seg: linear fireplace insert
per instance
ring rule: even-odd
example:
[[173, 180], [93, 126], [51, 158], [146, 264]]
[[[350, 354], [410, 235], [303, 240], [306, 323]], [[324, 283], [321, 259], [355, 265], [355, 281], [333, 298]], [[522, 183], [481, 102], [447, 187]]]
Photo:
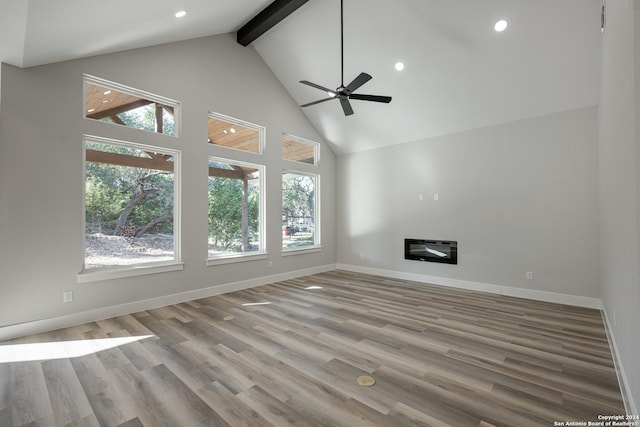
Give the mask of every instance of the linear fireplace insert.
[[405, 250], [404, 248], [405, 259], [412, 260], [443, 263], [452, 264], [457, 264], [457, 241], [436, 240], [414, 239], [405, 239]]

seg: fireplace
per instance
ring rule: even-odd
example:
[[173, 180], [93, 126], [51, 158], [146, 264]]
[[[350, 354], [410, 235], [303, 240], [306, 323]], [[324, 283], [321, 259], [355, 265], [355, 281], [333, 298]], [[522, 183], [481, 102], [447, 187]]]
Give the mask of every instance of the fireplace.
[[457, 264], [457, 241], [435, 240], [413, 239], [405, 239], [405, 250], [404, 248], [405, 259], [411, 260], [442, 263], [451, 264]]

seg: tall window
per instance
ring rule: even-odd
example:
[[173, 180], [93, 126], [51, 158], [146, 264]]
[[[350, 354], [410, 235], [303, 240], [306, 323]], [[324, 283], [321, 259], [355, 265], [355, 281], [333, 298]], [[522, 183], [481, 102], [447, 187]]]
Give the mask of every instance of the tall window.
[[178, 151], [95, 137], [84, 137], [85, 157], [85, 180], [84, 184], [85, 206], [85, 247], [84, 270], [174, 261], [179, 260], [176, 228], [179, 157]]
[[320, 245], [319, 201], [319, 176], [291, 171], [283, 171], [282, 180], [282, 245], [284, 250], [292, 250], [316, 246]]
[[178, 131], [176, 118], [179, 114], [179, 102], [172, 100], [90, 76], [85, 76], [85, 117], [115, 124], [177, 137]]
[[264, 252], [263, 244], [262, 189], [263, 166], [259, 165], [211, 157], [209, 161], [208, 198], [209, 235], [208, 240], [208, 258], [212, 259]]

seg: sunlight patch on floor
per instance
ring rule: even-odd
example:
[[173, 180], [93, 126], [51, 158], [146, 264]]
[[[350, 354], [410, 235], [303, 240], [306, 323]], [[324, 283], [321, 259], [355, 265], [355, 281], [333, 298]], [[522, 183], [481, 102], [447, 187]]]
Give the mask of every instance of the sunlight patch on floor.
[[0, 345], [0, 363], [6, 363], [49, 360], [80, 357], [95, 353], [148, 338], [154, 335], [146, 335], [144, 336], [136, 336], [81, 340], [77, 340], [54, 342]]

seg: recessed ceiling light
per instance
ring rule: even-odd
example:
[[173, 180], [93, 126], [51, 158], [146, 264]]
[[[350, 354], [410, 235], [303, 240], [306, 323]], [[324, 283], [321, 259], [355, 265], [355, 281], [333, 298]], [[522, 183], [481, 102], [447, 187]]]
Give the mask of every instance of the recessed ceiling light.
[[95, 108], [90, 108], [92, 109], [88, 109], [87, 112], [90, 113], [94, 112], [95, 110]]
[[233, 128], [230, 128], [230, 132], [233, 134], [237, 133], [236, 132], [235, 128], [231, 127]]
[[187, 12], [183, 10], [181, 11], [176, 12], [174, 16], [177, 18], [179, 18], [184, 17], [187, 13]]
[[498, 21], [497, 21], [495, 25], [494, 26], [495, 31], [499, 32], [503, 32], [508, 26], [508, 22], [506, 20], [502, 19]]
[[395, 65], [395, 69], [398, 71], [402, 71], [404, 68], [404, 63], [400, 62], [397, 62]]
[[113, 91], [109, 90], [107, 90], [103, 92], [104, 95], [108, 95]]

